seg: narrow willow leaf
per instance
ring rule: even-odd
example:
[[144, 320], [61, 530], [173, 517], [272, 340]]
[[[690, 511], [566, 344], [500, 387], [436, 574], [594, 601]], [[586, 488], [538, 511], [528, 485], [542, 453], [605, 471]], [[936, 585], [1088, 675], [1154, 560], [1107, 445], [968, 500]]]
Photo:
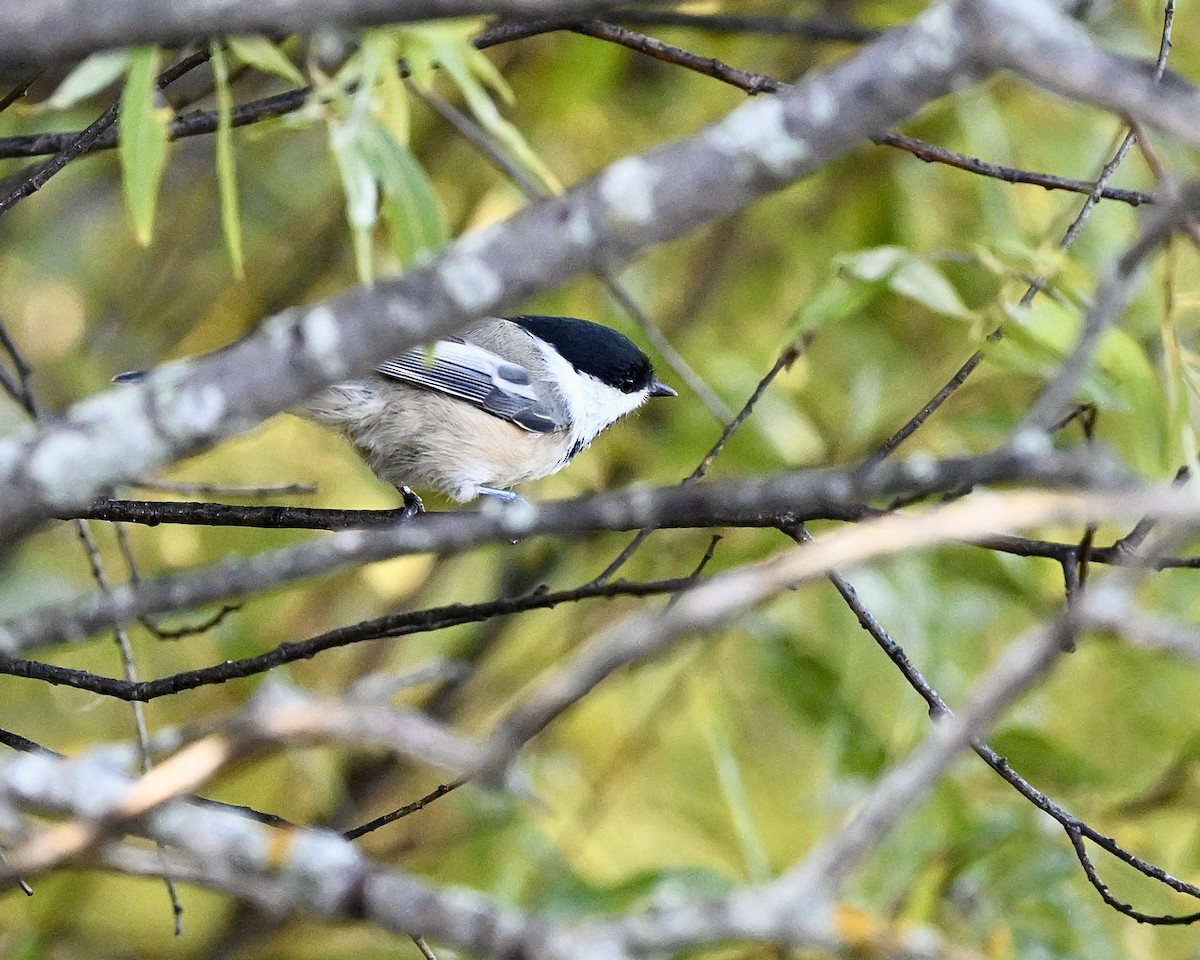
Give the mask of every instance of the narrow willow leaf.
[[886, 284], [894, 293], [916, 302], [939, 314], [961, 319], [971, 319], [974, 315], [959, 297], [949, 280], [927, 259], [897, 246], [882, 246], [839, 256], [836, 261], [841, 270], [865, 282]]
[[932, 311], [947, 316], [962, 319], [970, 319], [972, 315], [944, 274], [927, 260], [917, 256], [910, 256], [890, 278], [890, 287], [896, 293], [923, 305]]
[[[1112, 328], [1105, 333], [1096, 350], [1095, 360], [1082, 378], [1077, 394], [1107, 412], [1128, 414], [1139, 425], [1135, 444], [1126, 448], [1126, 455], [1137, 455], [1145, 465], [1161, 469], [1169, 453], [1168, 398], [1153, 363], [1140, 343], [1122, 328]], [[1040, 297], [1027, 307], [1006, 304], [1008, 322], [1003, 340], [986, 343], [983, 348], [989, 361], [1000, 368], [1048, 380], [1057, 375], [1063, 360], [1075, 348], [1082, 325], [1081, 312], [1050, 297]]]
[[434, 81], [434, 73], [446, 48], [462, 48], [469, 44], [482, 27], [483, 19], [475, 21], [465, 20], [451, 22], [437, 21], [422, 23], [397, 29], [397, 33], [403, 45], [403, 56], [413, 82], [423, 89], [430, 89]]
[[383, 193], [382, 211], [387, 219], [394, 253], [401, 264], [407, 265], [424, 253], [441, 248], [448, 238], [448, 231], [441, 203], [426, 173], [408, 148], [396, 140], [389, 129], [378, 121], [365, 134], [362, 141], [363, 153], [378, 181]]
[[755, 815], [735, 751], [726, 731], [727, 720], [715, 694], [698, 694], [692, 700], [695, 715], [702, 729], [717, 776], [719, 785], [740, 847], [748, 878], [756, 882], [765, 882], [771, 875], [769, 857]]
[[1190, 413], [1195, 394], [1195, 385], [1191, 377], [1183, 343], [1180, 338], [1178, 318], [1181, 305], [1176, 289], [1180, 271], [1179, 245], [1168, 241], [1164, 249], [1164, 282], [1165, 288], [1164, 307], [1160, 321], [1160, 335], [1162, 343], [1163, 385], [1167, 413], [1169, 438], [1180, 438], [1180, 449], [1190, 452], [1184, 456], [1193, 456], [1196, 448], [1196, 434]]
[[[564, 191], [561, 182], [516, 126], [503, 117], [478, 75], [481, 70], [484, 74], [484, 80], [491, 84], [498, 76], [489, 61], [467, 43], [448, 36], [439, 35], [435, 41], [434, 58], [459, 89], [475, 119], [509, 154], [529, 172], [539, 179], [547, 189], [556, 194]], [[507, 85], [499, 78], [501, 93], [507, 91]]]
[[378, 191], [374, 173], [363, 152], [361, 134], [365, 124], [335, 121], [329, 124], [329, 142], [341, 179], [346, 200], [347, 219], [351, 228], [357, 273], [361, 282], [368, 285], [373, 282], [372, 233], [378, 217], [379, 204]]
[[834, 326], [861, 312], [881, 294], [882, 287], [876, 284], [855, 283], [839, 273], [829, 278], [816, 289], [796, 311], [788, 327], [787, 341], [791, 342], [804, 333]]
[[380, 119], [399, 143], [408, 145], [410, 133], [408, 93], [401, 76], [399, 63], [394, 59], [390, 59], [379, 73], [377, 96], [377, 113]]
[[491, 61], [482, 51], [475, 48], [471, 38], [476, 34], [472, 33], [470, 37], [466, 37], [462, 49], [472, 73], [476, 76], [507, 104], [514, 104], [516, 100], [515, 95], [504, 77]]
[[128, 48], [92, 54], [71, 70], [45, 102], [44, 107], [54, 110], [67, 109], [104, 89], [123, 75], [129, 63], [130, 53]]
[[1107, 331], [1097, 349], [1095, 378], [1113, 391], [1118, 401], [1118, 409], [1129, 414], [1138, 427], [1128, 448], [1131, 455], [1140, 455], [1141, 461], [1137, 466], [1147, 469], [1166, 470], [1171, 460], [1171, 440], [1174, 435], [1171, 426], [1171, 405], [1169, 393], [1161, 380], [1154, 364], [1141, 343], [1122, 328], [1115, 327]]
[[243, 239], [238, 196], [236, 161], [233, 148], [232, 121], [233, 103], [229, 83], [228, 63], [220, 44], [215, 42], [210, 45], [211, 59], [216, 86], [216, 98], [218, 118], [218, 127], [216, 133], [216, 165], [223, 234], [235, 276], [240, 280], [245, 277]]
[[227, 38], [227, 44], [231, 53], [244, 63], [262, 72], [276, 75], [298, 86], [306, 86], [306, 80], [300, 71], [275, 44], [261, 34]]
[[130, 53], [126, 82], [121, 101], [119, 147], [124, 197], [137, 241], [145, 247], [151, 240], [158, 196], [166, 163], [169, 125], [173, 113], [165, 106], [160, 106], [156, 82], [158, 51], [155, 47], [138, 47]]

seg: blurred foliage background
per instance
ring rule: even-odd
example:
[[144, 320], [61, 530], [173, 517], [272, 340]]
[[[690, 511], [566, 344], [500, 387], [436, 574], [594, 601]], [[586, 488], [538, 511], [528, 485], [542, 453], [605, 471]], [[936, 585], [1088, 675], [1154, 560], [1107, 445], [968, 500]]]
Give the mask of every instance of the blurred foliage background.
[[[1068, 255], [1056, 247], [1083, 198], [976, 176], [867, 144], [813, 176], [732, 218], [627, 264], [620, 278], [702, 379], [735, 411], [800, 328], [817, 332], [809, 351], [774, 384], [709, 474], [718, 478], [861, 460], [917, 410], [1002, 321], [1012, 334], [906, 449], [944, 455], [989, 450], [1004, 438], [1072, 337], [1098, 277], [1136, 230], [1138, 211], [1105, 201]], [[927, 712], [825, 582], [789, 593], [721, 636], [697, 637], [659, 661], [619, 675], [544, 734], [526, 754], [541, 806], [465, 788], [361, 841], [372, 856], [440, 882], [460, 883], [562, 918], [775, 876], [842, 821], [875, 779], [928, 731]], [[237, 280], [224, 240], [213, 136], [171, 145], [150, 246], [140, 246], [124, 209], [117, 152], [85, 157], [0, 221], [0, 315], [34, 368], [34, 388], [50, 412], [105, 388], [113, 374], [228, 345], [272, 312], [348, 288], [360, 274], [325, 115], [316, 110], [233, 132], [245, 276]], [[1063, 834], [971, 756], [856, 874], [843, 910], [880, 956], [892, 935], [925, 935], [950, 957], [1195, 958], [1195, 930], [1144, 928], [1114, 914], [1085, 882]], [[1178, 876], [1200, 879], [1198, 677], [1191, 666], [1093, 636], [998, 729], [993, 743], [1031, 781], [1099, 829]], [[696, 131], [745, 99], [738, 89], [597, 40], [561, 31], [498, 46], [484, 53], [514, 94], [500, 109], [529, 150], [524, 159], [572, 186], [620, 157]], [[256, 653], [383, 612], [580, 584], [599, 574], [629, 539], [614, 535], [486, 548], [464, 556], [405, 558], [253, 597], [212, 631], [171, 643], [134, 631], [140, 676], [150, 678]], [[0, 953], [9, 957], [416, 957], [414, 945], [365, 926], [277, 925], [204, 890], [184, 889], [186, 936], [176, 940], [162, 883], [77, 871], [40, 879], [30, 900], [11, 890], [0, 901]], [[1054, 564], [954, 546], [846, 571], [867, 604], [953, 706], [1014, 638], [1062, 602], [1061, 572]], [[1198, 289], [1195, 250], [1180, 241], [1150, 268], [1087, 390], [1100, 409], [1097, 437], [1146, 478], [1167, 478], [1194, 454], [1191, 373]], [[335, 694], [364, 671], [409, 671], [442, 657], [470, 663], [464, 680], [415, 690], [408, 698], [471, 732], [482, 732], [536, 675], [636, 601], [592, 601], [500, 621], [335, 650], [280, 671], [303, 688]], [[1125, 132], [1117, 118], [1046, 96], [1003, 75], [931, 106], [904, 131], [998, 164], [1092, 178]], [[413, 800], [437, 784], [436, 772], [318, 748], [275, 757], [224, 777], [210, 793], [306, 823], [348, 826]], [[295, 503], [382, 508], [398, 502], [341, 441], [293, 417], [285, 416], [170, 471], [167, 479], [244, 486], [315, 483], [318, 492]], [[682, 479], [706, 453], [723, 426], [657, 356], [681, 400], [652, 405], [608, 433], [566, 471], [524, 491], [537, 499]], [[449, 236], [503, 219], [526, 203], [518, 189], [416, 97], [404, 93], [388, 109], [437, 196]], [[128, 704], [6, 677], [3, 726], [69, 755], [133, 734]], [[70, 523], [33, 536], [0, 571], [0, 606], [7, 616], [92, 589], [86, 561]], [[789, 80], [846, 55], [853, 45], [658, 27], [652, 34], [745, 69]], [[143, 575], [306, 540], [312, 533], [165, 526], [129, 530]], [[1155, 57], [1163, 18], [1159, 4], [1119, 0], [1089, 24], [1109, 49]], [[157, 699], [146, 708], [152, 730], [220, 716], [248, 698], [261, 677]], [[707, 550], [709, 533], [658, 532], [622, 571], [629, 579], [688, 575]], [[647, 340], [595, 279], [582, 279], [527, 305], [528, 311], [586, 316]], [[112, 98], [111, 88], [63, 111], [24, 102], [0, 115], [0, 135], [84, 127]], [[727, 531], [708, 572], [765, 557], [788, 543], [775, 531]], [[1192, 909], [1107, 860], [1100, 864], [1116, 895], [1150, 912]], [[860, 25], [884, 27], [910, 19], [921, 4], [844, 0], [829, 7]], [[1186, 4], [1176, 19], [1171, 69], [1200, 77], [1200, 22]], [[1164, 573], [1146, 587], [1158, 607], [1195, 617], [1194, 572]], [[53, 662], [120, 676], [116, 647], [104, 642], [50, 652]], [[286, 79], [243, 66], [232, 53], [234, 102], [288, 89]], [[377, 276], [402, 269], [396, 246], [381, 228], [364, 241]], [[1156, 178], [1135, 149], [1113, 184], [1153, 190]], [[1193, 174], [1196, 160], [1159, 137], [1151, 145], [1176, 177]], [[1050, 273], [1052, 291], [1019, 317], [1009, 309], [1038, 273]], [[462, 108], [463, 86], [433, 69], [420, 80]], [[25, 415], [0, 396], [0, 431], [16, 431]], [[123, 571], [111, 530], [95, 526], [112, 571]], [[711, 957], [780, 956], [766, 947], [727, 947]], [[799, 1], [758, 11], [809, 17], [820, 9]], [[484, 27], [483, 21], [436, 36], [451, 47]], [[280, 48], [304, 68], [306, 48], [294, 39]], [[411, 34], [388, 42], [409, 53], [421, 43]], [[901, 260], [916, 281], [896, 283]]]

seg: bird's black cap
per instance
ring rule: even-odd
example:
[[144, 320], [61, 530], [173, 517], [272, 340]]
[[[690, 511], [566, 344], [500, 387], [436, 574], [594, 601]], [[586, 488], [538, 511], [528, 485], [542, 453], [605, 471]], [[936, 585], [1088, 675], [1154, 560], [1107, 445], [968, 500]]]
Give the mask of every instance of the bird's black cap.
[[556, 348], [561, 355], [577, 369], [625, 393], [647, 390], [654, 396], [674, 395], [674, 391], [655, 380], [654, 369], [648, 357], [630, 340], [622, 334], [608, 327], [578, 318], [537, 315], [519, 315], [507, 318]]

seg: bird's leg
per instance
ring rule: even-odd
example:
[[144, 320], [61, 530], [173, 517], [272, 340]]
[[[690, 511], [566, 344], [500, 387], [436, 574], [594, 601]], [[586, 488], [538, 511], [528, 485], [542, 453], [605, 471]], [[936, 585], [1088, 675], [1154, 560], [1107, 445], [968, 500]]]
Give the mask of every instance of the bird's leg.
[[529, 502], [521, 495], [513, 491], [481, 486], [476, 489], [479, 495], [493, 498], [507, 504], [518, 504], [529, 505]]

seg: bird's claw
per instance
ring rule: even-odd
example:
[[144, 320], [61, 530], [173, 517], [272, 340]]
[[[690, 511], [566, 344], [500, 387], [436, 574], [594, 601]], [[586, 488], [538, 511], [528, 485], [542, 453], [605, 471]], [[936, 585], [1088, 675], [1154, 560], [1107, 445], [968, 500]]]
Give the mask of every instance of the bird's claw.
[[408, 486], [404, 486], [398, 489], [404, 501], [404, 505], [401, 515], [404, 520], [409, 520], [417, 515], [426, 512], [422, 499], [412, 490]]

